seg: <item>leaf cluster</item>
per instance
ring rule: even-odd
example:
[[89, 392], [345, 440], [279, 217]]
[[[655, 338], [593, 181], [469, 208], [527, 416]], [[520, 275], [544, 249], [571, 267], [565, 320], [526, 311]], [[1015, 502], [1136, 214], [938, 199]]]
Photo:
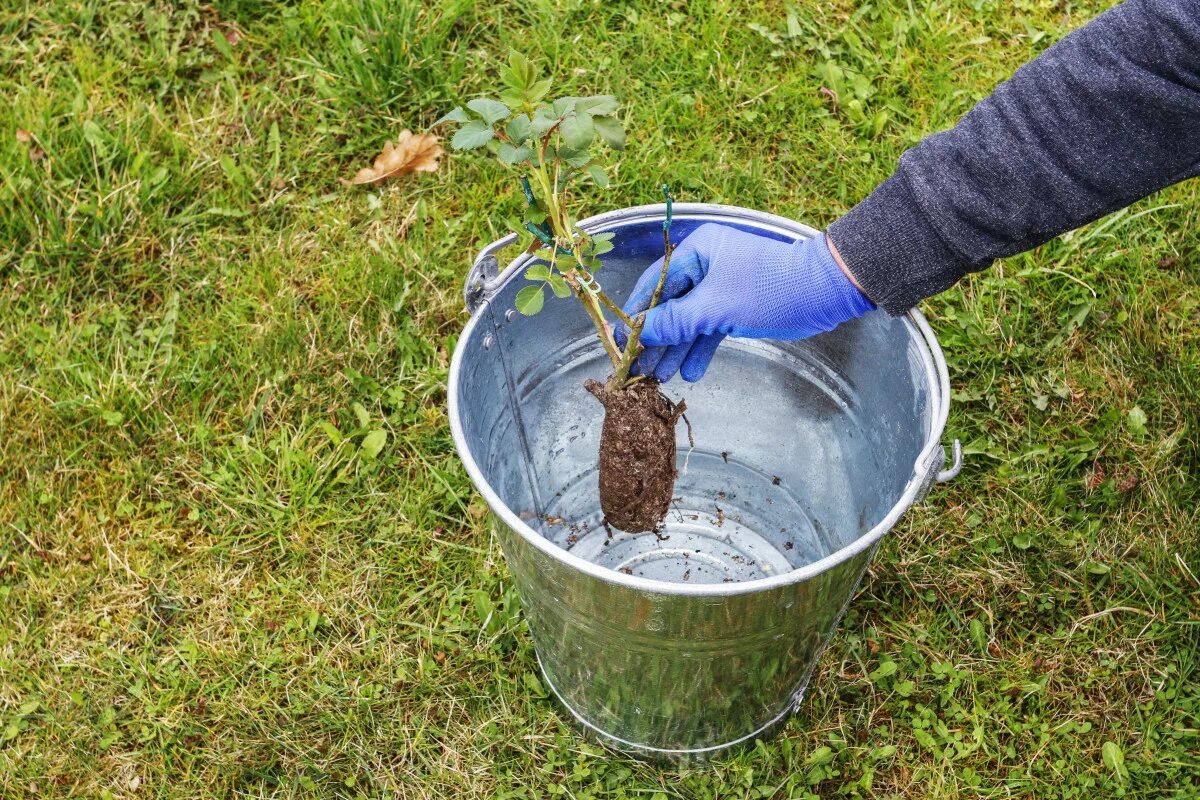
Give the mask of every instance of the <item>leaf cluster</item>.
[[[600, 256], [612, 249], [612, 234], [588, 234], [572, 225], [568, 191], [575, 180], [585, 176], [602, 189], [610, 183], [600, 158], [605, 149], [622, 151], [626, 144], [626, 131], [617, 117], [618, 102], [612, 95], [568, 96], [547, 100], [553, 86], [526, 57], [514, 51], [500, 73], [502, 87], [494, 97], [478, 97], [444, 115], [433, 124], [451, 123], [457, 126], [449, 145], [457, 151], [478, 151], [491, 155], [507, 167], [523, 172], [522, 186], [527, 204], [521, 219], [509, 224], [544, 263], [531, 266], [525, 276], [536, 284], [524, 288], [517, 296], [517, 309], [528, 316], [542, 309], [547, 287], [558, 297], [570, 297], [573, 288], [567, 274], [573, 275], [584, 292], [598, 296], [599, 289], [591, 274], [601, 267]], [[535, 194], [530, 181], [540, 190]]]
[[504, 86], [497, 98], [483, 97], [474, 99], [442, 116], [434, 125], [450, 122], [459, 126], [450, 142], [451, 149], [469, 151], [484, 148], [506, 166], [534, 169], [560, 162], [574, 172], [585, 171], [602, 187], [608, 184], [607, 176], [597, 162], [591, 148], [599, 142], [615, 150], [623, 150], [626, 143], [626, 131], [615, 115], [618, 109], [617, 99], [609, 95], [578, 97], [570, 96], [544, 101], [551, 87], [550, 79], [540, 78], [537, 69], [523, 55], [514, 52], [500, 74]]

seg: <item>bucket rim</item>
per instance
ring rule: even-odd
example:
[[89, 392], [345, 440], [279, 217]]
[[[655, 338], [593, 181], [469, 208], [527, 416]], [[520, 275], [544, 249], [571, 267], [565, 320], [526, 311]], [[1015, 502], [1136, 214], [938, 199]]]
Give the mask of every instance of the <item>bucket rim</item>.
[[[476, 491], [480, 493], [492, 513], [519, 536], [546, 555], [590, 577], [641, 593], [706, 597], [760, 593], [800, 583], [836, 567], [875, 546], [913, 504], [919, 501], [929, 486], [931, 475], [946, 460], [941, 440], [948, 418], [950, 399], [949, 375], [944, 355], [928, 320], [914, 307], [902, 317], [910, 337], [925, 346], [919, 348], [927, 380], [933, 388], [925, 444], [915, 460], [911, 474], [899, 498], [877, 524], [850, 543], [823, 558], [787, 572], [743, 582], [712, 584], [678, 583], [629, 575], [590, 562], [556, 545], [534, 530], [504, 503], [483, 474], [468, 447], [459, 416], [459, 380], [467, 343], [483, 316], [489, 300], [478, 306], [458, 337], [448, 373], [448, 415], [454, 445]], [[809, 226], [774, 214], [730, 205], [705, 203], [673, 203], [673, 218], [717, 222], [757, 223], [798, 238], [810, 238], [822, 232]], [[613, 225], [665, 219], [666, 204], [651, 204], [615, 210], [581, 220], [576, 225], [586, 231], [603, 229]], [[499, 289], [517, 274], [529, 258], [520, 255], [497, 276], [493, 285]], [[479, 256], [490, 255], [516, 238], [509, 235], [485, 248]]]

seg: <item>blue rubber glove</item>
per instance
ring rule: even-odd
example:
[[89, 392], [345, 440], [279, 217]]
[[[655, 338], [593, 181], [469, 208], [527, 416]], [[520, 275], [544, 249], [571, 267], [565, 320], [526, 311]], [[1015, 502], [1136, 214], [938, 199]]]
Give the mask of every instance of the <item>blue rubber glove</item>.
[[[830, 252], [824, 234], [790, 244], [711, 222], [698, 228], [678, 245], [672, 256], [659, 305], [649, 311], [640, 339], [645, 347], [636, 370], [665, 382], [678, 371], [685, 381], [693, 382], [701, 379], [724, 336], [796, 340], [829, 330], [876, 307], [845, 275]], [[661, 257], [641, 276], [623, 310], [632, 317], [647, 309], [662, 268]], [[620, 323], [615, 330], [618, 345], [623, 347], [630, 331]]]

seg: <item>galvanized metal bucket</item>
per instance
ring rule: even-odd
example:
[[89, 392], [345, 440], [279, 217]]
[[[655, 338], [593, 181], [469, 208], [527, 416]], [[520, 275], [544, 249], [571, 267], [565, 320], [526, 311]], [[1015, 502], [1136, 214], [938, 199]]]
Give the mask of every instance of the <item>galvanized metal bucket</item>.
[[[796, 708], [814, 668], [882, 536], [937, 482], [955, 477], [962, 453], [956, 440], [949, 470], [941, 441], [949, 405], [948, 369], [933, 333], [918, 311], [897, 319], [878, 311], [819, 337], [797, 342], [726, 340], [701, 383], [665, 385], [668, 395], [686, 400], [696, 448], [679, 432], [679, 480], [663, 539], [651, 533], [607, 535], [599, 512], [596, 463], [602, 410], [581, 384], [609, 373], [607, 360], [578, 302], [550, 299], [541, 313], [529, 319], [514, 312], [514, 299], [531, 256], [521, 255], [501, 271], [494, 253], [513, 242], [511, 235], [482, 250], [468, 278], [465, 297], [471, 316], [454, 352], [449, 378], [449, 415], [454, 441], [468, 473], [487, 504], [522, 601], [546, 684], [572, 716], [597, 738], [619, 749], [674, 760], [701, 760], [767, 735]], [[615, 231], [614, 246], [599, 277], [613, 298], [623, 301], [643, 270], [661, 254], [663, 205], [618, 210], [580, 222], [585, 231]], [[773, 215], [716, 204], [675, 204], [672, 238], [677, 242], [702, 223], [719, 222], [784, 241], [818, 234], [809, 227]]]

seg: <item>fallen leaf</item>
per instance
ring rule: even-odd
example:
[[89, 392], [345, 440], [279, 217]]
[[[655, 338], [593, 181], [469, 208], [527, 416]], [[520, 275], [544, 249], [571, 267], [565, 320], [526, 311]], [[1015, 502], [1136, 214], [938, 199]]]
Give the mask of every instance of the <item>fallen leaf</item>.
[[30, 143], [32, 140], [32, 134], [27, 130], [17, 128], [15, 134], [15, 136], [18, 142], [25, 143]]
[[29, 150], [29, 156], [31, 160], [36, 162], [41, 160], [46, 156], [42, 148], [34, 147]]
[[362, 169], [349, 181], [342, 180], [344, 185], [361, 185], [374, 184], [390, 178], [397, 177], [416, 171], [432, 172], [437, 170], [443, 150], [436, 135], [430, 134], [414, 134], [406, 129], [401, 132], [395, 144], [389, 141], [385, 143], [383, 151], [375, 159], [372, 167]]

